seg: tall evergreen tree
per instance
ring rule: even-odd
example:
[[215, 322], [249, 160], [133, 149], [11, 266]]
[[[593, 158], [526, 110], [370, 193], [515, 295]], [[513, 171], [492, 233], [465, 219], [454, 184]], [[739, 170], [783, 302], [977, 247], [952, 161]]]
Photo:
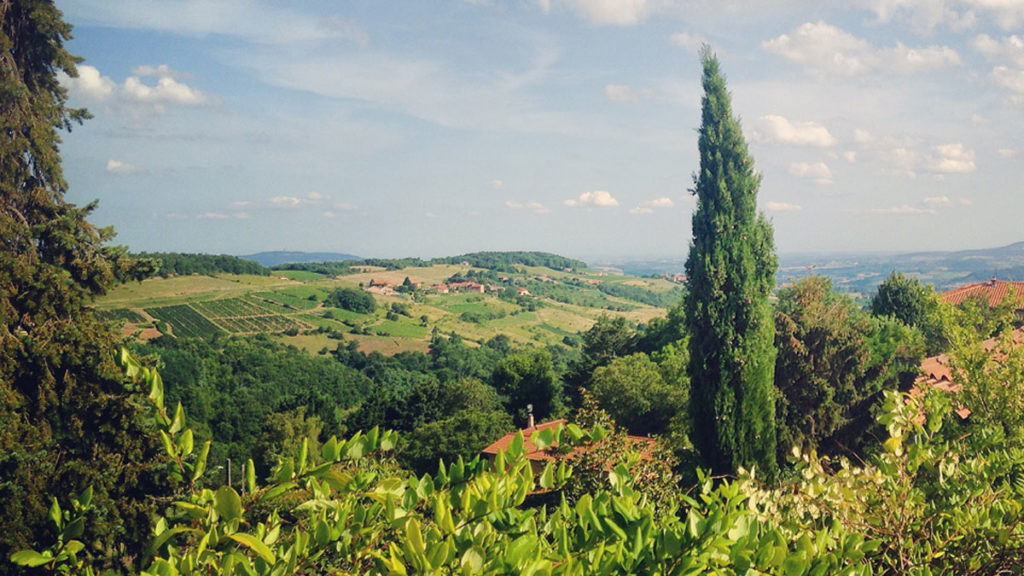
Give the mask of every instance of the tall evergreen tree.
[[[158, 448], [144, 435], [113, 359], [117, 343], [115, 335], [91, 314], [89, 303], [111, 285], [122, 263], [119, 251], [103, 245], [111, 235], [86, 221], [92, 206], [78, 207], [64, 200], [66, 184], [62, 174], [58, 132], [87, 117], [86, 111], [66, 107], [66, 93], [57, 80], [59, 71], [74, 77], [76, 59], [64, 49], [63, 42], [70, 37], [70, 27], [50, 0], [0, 1], [0, 279], [0, 512], [0, 575], [14, 569], [5, 561], [12, 550], [52, 540], [47, 512], [53, 495], [65, 499], [92, 484], [97, 512], [90, 517], [86, 534], [124, 542], [144, 540], [148, 532], [147, 494], [151, 493], [149, 466]], [[128, 553], [123, 550], [108, 550], [110, 558]], [[93, 546], [89, 553], [104, 553]]]
[[699, 133], [700, 169], [694, 180], [698, 206], [692, 220], [692, 242], [686, 265], [689, 287], [684, 302], [689, 333], [692, 439], [707, 464], [717, 473], [730, 473], [741, 467], [756, 467], [759, 472], [771, 476], [776, 472], [773, 375], [775, 360], [773, 319], [768, 297], [773, 288], [776, 265], [771, 224], [757, 211], [756, 198], [760, 177], [755, 172], [739, 123], [731, 112], [730, 98], [716, 58], [706, 46], [702, 53], [703, 75], [702, 124]]

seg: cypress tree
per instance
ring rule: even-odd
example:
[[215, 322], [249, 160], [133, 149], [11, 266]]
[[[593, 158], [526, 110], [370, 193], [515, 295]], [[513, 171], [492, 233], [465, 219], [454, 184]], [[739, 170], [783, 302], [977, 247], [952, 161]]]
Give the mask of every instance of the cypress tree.
[[147, 536], [151, 501], [145, 497], [159, 491], [153, 471], [159, 447], [146, 432], [113, 360], [119, 338], [89, 310], [91, 299], [107, 290], [127, 262], [122, 250], [104, 245], [112, 234], [86, 221], [92, 206], [78, 207], [63, 199], [67, 186], [62, 173], [58, 133], [89, 116], [85, 110], [67, 108], [65, 91], [58, 81], [58, 71], [74, 76], [76, 59], [62, 47], [71, 30], [51, 0], [19, 0], [0, 4], [0, 284], [0, 575], [16, 571], [6, 560], [12, 551], [55, 541], [47, 512], [53, 496], [66, 506], [69, 497], [92, 485], [95, 509], [86, 526], [90, 554], [107, 555], [110, 561], [131, 554], [124, 549], [102, 548], [102, 544], [140, 544]]
[[697, 207], [692, 219], [692, 241], [686, 267], [689, 288], [685, 298], [686, 320], [689, 328], [692, 440], [707, 464], [716, 473], [732, 473], [739, 467], [756, 468], [760, 474], [771, 478], [776, 473], [773, 375], [775, 360], [773, 319], [768, 297], [772, 289], [777, 265], [770, 222], [756, 210], [756, 197], [761, 177], [755, 173], [739, 123], [732, 114], [730, 98], [716, 58], [706, 46], [702, 52], [703, 72], [702, 124], [699, 133], [700, 169], [694, 177]]

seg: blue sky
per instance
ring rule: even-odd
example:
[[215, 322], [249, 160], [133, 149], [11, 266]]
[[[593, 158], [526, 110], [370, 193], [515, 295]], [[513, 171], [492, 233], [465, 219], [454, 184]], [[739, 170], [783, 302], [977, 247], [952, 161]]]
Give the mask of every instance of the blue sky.
[[706, 41], [718, 55], [762, 181], [758, 203], [773, 222], [779, 251], [906, 251], [993, 247], [1024, 239], [1024, 0], [888, 0], [735, 2], [730, 0], [459, 0], [448, 1], [76, 0], [57, 3], [76, 30], [68, 48], [85, 59], [76, 78], [63, 78], [75, 105], [87, 106], [96, 117], [66, 136], [62, 148], [71, 202], [101, 201], [92, 221], [116, 227], [119, 241], [133, 249], [245, 254], [264, 250], [336, 251], [382, 257], [451, 255], [478, 250], [543, 250], [581, 258], [684, 257], [688, 249], [700, 98], [699, 46]]

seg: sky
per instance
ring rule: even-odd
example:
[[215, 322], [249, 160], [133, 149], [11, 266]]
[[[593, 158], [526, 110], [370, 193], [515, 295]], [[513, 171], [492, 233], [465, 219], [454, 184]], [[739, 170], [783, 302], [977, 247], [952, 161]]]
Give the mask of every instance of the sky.
[[902, 252], [997, 247], [1024, 239], [1024, 0], [784, 0], [740, 2], [731, 0], [122, 0], [57, 0], [75, 32], [66, 47], [83, 59], [76, 78], [62, 77], [72, 105], [87, 107], [95, 117], [65, 136], [62, 150], [70, 202], [100, 201], [92, 222], [115, 227], [118, 242], [133, 250], [243, 254], [273, 250], [334, 251], [369, 257], [437, 257], [484, 250], [539, 250], [592, 260], [685, 257], [689, 247], [701, 97], [699, 48], [706, 43], [718, 57], [755, 164], [763, 177], [757, 203], [773, 223], [778, 252]]

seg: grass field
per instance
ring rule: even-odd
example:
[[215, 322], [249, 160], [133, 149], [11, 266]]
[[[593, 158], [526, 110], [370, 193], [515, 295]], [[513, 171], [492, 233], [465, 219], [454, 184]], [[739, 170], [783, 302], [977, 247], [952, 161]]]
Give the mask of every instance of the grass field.
[[[120, 286], [96, 302], [97, 312], [113, 322], [122, 322], [126, 327], [155, 319], [167, 324], [172, 335], [209, 337], [218, 333], [241, 334], [264, 333], [313, 353], [335, 349], [340, 342], [357, 340], [362, 351], [391, 354], [406, 350], [428, 350], [429, 335], [435, 327], [443, 333], [455, 331], [467, 341], [481, 343], [502, 333], [519, 342], [554, 343], [590, 328], [601, 314], [625, 316], [631, 323], [645, 323], [666, 313], [663, 309], [604, 294], [586, 280], [624, 283], [657, 292], [670, 290], [676, 286], [663, 280], [609, 275], [594, 270], [569, 273], [542, 268], [530, 269], [518, 276], [522, 281], [537, 282], [534, 278], [546, 277], [545, 286], [555, 286], [559, 295], [571, 294], [576, 305], [536, 296], [540, 304], [533, 312], [490, 294], [425, 294], [415, 301], [408, 296], [375, 296], [379, 308], [372, 314], [361, 314], [339, 309], [322, 307], [322, 300], [336, 287], [353, 287], [372, 280], [400, 285], [406, 277], [424, 287], [442, 282], [457, 272], [466, 273], [469, 267], [440, 265], [391, 271], [378, 268], [355, 274], [332, 278], [320, 274], [296, 271], [278, 271], [272, 276], [182, 276], [165, 279], [157, 278]], [[401, 303], [409, 313], [391, 321], [386, 318], [391, 303]], [[609, 306], [628, 311], [614, 313], [602, 308]]]

